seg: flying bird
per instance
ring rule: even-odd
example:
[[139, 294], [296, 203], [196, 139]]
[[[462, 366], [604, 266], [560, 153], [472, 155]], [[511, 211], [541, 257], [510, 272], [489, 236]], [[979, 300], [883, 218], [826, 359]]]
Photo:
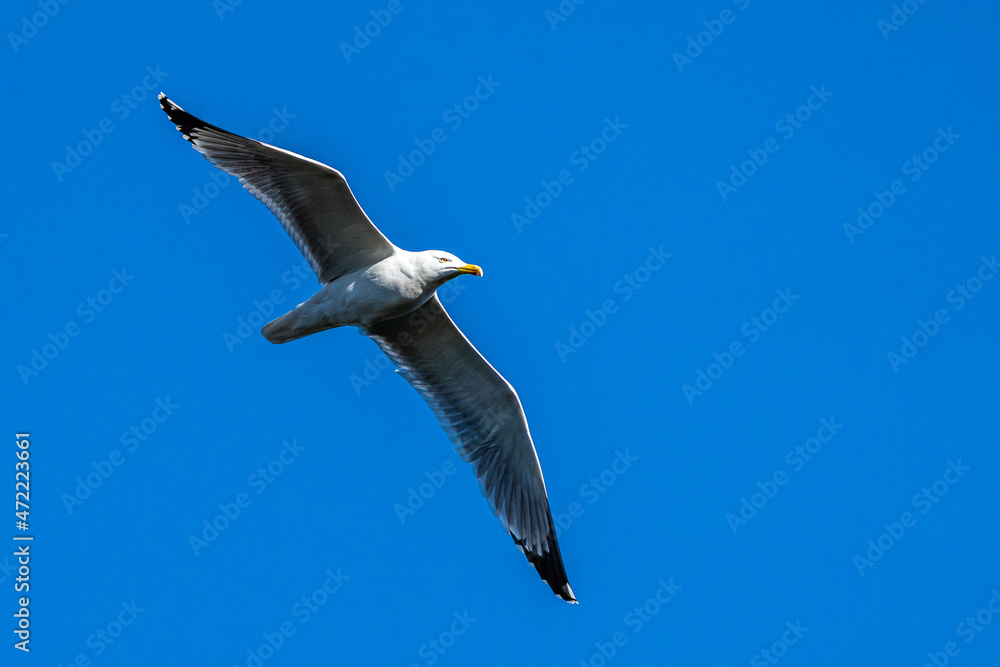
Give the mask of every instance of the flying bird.
[[515, 390], [474, 347], [449, 317], [435, 291], [447, 282], [461, 275], [483, 275], [482, 269], [442, 250], [412, 252], [396, 247], [372, 223], [355, 198], [341, 172], [298, 154], [225, 131], [188, 113], [160, 93], [160, 106], [194, 148], [216, 167], [238, 178], [243, 187], [269, 208], [308, 261], [321, 285], [318, 291], [294, 309], [264, 326], [261, 334], [272, 343], [284, 343], [335, 327], [354, 326], [374, 341], [428, 404], [463, 460], [471, 465], [483, 494], [500, 523], [556, 595], [571, 603], [577, 602], [567, 578], [556, 537], [542, 473], [524, 413]]

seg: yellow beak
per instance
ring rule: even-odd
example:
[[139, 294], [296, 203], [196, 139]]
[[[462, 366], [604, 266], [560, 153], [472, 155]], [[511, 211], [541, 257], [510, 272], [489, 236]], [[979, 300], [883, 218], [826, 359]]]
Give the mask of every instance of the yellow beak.
[[480, 277], [484, 276], [483, 275], [483, 271], [481, 267], [477, 265], [471, 264], [467, 264], [459, 268], [455, 269], [460, 273], [474, 274]]

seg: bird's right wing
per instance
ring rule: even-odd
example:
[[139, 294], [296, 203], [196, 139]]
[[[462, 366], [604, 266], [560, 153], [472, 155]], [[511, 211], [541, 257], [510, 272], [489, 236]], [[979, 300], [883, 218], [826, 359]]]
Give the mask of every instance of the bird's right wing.
[[518, 396], [512, 387], [477, 351], [453, 322], [436, 296], [410, 314], [376, 323], [366, 331], [398, 368], [401, 374], [425, 399], [464, 461], [472, 465], [484, 496], [506, 530], [555, 593], [569, 602], [577, 602], [568, 582], [556, 537], [541, 469]]
[[182, 109], [161, 93], [159, 99], [162, 108], [188, 141], [212, 164], [238, 178], [244, 187], [271, 210], [307, 260], [321, 283], [325, 284], [344, 274], [370, 265], [393, 254], [396, 249], [373, 224], [359, 205], [341, 173], [319, 162], [276, 147], [231, 133], [201, 120]]

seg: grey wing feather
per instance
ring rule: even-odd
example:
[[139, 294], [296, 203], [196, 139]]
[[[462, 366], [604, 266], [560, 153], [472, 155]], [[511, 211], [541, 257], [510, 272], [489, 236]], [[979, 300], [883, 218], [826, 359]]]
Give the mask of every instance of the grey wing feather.
[[344, 274], [370, 265], [393, 254], [396, 249], [373, 224], [359, 205], [341, 173], [321, 163], [285, 150], [231, 133], [201, 120], [182, 109], [161, 93], [160, 105], [186, 138], [212, 164], [238, 178], [243, 186], [272, 211], [307, 260], [321, 283], [325, 284]]
[[425, 399], [464, 461], [472, 465], [483, 494], [507, 531], [556, 594], [570, 602], [576, 601], [569, 586], [559, 550], [541, 469], [518, 396], [512, 387], [478, 352], [455, 325], [436, 295], [411, 314], [371, 325], [366, 332], [398, 368], [401, 374]]

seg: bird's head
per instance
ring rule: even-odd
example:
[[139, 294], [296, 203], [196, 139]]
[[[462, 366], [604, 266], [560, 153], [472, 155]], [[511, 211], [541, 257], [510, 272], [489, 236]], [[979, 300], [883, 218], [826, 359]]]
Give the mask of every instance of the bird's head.
[[422, 267], [427, 274], [431, 275], [434, 283], [442, 284], [462, 274], [471, 274], [483, 277], [483, 270], [477, 265], [466, 263], [453, 254], [443, 251], [432, 250], [420, 253]]

